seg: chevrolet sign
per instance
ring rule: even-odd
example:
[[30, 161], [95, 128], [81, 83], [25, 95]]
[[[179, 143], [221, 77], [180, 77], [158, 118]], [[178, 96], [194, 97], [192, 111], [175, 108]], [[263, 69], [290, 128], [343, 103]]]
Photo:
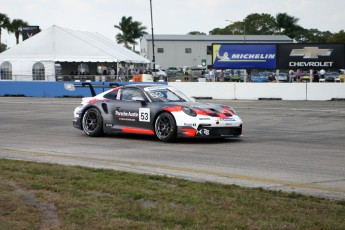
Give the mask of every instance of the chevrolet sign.
[[331, 67], [333, 66], [333, 62], [289, 62], [289, 66], [292, 67]]
[[298, 69], [296, 68], [305, 69], [319, 69], [323, 68], [332, 69], [337, 69], [344, 68], [345, 62], [344, 63], [345, 49], [344, 44], [293, 44], [277, 44], [277, 52], [279, 55], [277, 59], [277, 68], [286, 69]]
[[330, 56], [332, 52], [332, 49], [319, 49], [319, 47], [305, 47], [302, 49], [294, 49], [291, 51], [290, 56], [299, 56], [304, 58], [305, 59], [315, 59], [319, 57], [320, 56]]

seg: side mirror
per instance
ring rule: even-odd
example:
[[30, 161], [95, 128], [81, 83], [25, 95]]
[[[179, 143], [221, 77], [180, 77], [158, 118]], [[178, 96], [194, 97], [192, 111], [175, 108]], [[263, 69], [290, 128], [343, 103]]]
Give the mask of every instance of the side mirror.
[[132, 100], [132, 101], [136, 101], [141, 102], [142, 105], [145, 105], [146, 103], [145, 99], [141, 96], [135, 96], [137, 97], [133, 97]]
[[140, 96], [135, 96], [137, 97], [133, 97], [132, 100], [135, 101], [145, 102], [145, 99], [144, 98]]

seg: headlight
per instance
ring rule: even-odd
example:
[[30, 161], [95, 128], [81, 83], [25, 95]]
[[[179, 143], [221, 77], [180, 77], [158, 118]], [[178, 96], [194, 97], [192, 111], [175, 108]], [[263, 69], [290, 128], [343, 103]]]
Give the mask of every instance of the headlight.
[[196, 117], [197, 115], [197, 114], [192, 108], [184, 106], [182, 106], [182, 111], [188, 115], [191, 116]]

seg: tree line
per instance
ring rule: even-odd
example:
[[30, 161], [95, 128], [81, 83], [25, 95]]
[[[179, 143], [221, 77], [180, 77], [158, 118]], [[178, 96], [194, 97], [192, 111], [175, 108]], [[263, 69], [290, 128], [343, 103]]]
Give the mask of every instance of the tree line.
[[[320, 31], [317, 29], [308, 29], [301, 27], [298, 23], [299, 19], [286, 13], [279, 13], [274, 16], [264, 13], [260, 14], [254, 13], [249, 15], [242, 21], [230, 22], [230, 24], [223, 28], [215, 28], [209, 32], [209, 35], [285, 35], [300, 43], [345, 43], [345, 34], [344, 30], [341, 30], [337, 33], [332, 33], [329, 31]], [[134, 21], [131, 16], [127, 17], [123, 16], [118, 24], [113, 27], [121, 31], [114, 36], [118, 44], [123, 44], [127, 48], [135, 51], [135, 45], [138, 45], [137, 40], [146, 34], [149, 34], [145, 31], [147, 27], [142, 25], [142, 22]], [[2, 30], [6, 30], [10, 33], [14, 33], [18, 45], [19, 42], [19, 37], [22, 31], [22, 26], [28, 26], [27, 22], [20, 19], [15, 19], [11, 20], [6, 14], [0, 13], [0, 52], [6, 50], [6, 45], [1, 43]], [[206, 33], [195, 31], [187, 33], [191, 35], [206, 35]]]
[[[211, 35], [245, 35], [243, 34], [252, 35], [285, 35], [293, 39], [299, 43], [345, 43], [345, 34], [344, 30], [341, 30], [337, 33], [332, 33], [329, 31], [320, 31], [317, 29], [308, 29], [304, 28], [298, 24], [299, 19], [286, 13], [279, 13], [274, 16], [264, 13], [261, 14], [255, 13], [249, 15], [242, 21], [231, 22], [230, 24], [223, 28], [216, 28], [208, 32]], [[205, 34], [204, 32], [193, 31], [188, 34]]]

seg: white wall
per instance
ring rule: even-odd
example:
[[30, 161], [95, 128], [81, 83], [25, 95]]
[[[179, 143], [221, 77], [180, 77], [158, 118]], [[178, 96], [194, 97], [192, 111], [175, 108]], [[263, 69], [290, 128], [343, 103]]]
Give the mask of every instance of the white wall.
[[242, 83], [220, 82], [169, 82], [169, 85], [173, 86], [192, 97], [211, 97], [214, 99], [228, 99], [251, 100], [257, 100], [260, 98], [280, 98], [283, 100], [330, 100], [333, 98], [345, 98], [345, 83]]
[[315, 84], [311, 83], [313, 84], [308, 84], [307, 96], [308, 100], [330, 100], [333, 98], [345, 98], [345, 83], [325, 83]]
[[212, 82], [169, 82], [169, 85], [171, 85], [175, 87], [183, 92], [189, 96], [194, 97], [211, 97], [215, 99], [235, 99], [235, 91], [234, 89], [235, 85], [234, 83]]
[[245, 99], [256, 100], [260, 98], [280, 98], [283, 100], [306, 100], [306, 84], [300, 83], [302, 84], [280, 83], [234, 83], [236, 91], [236, 99]]

